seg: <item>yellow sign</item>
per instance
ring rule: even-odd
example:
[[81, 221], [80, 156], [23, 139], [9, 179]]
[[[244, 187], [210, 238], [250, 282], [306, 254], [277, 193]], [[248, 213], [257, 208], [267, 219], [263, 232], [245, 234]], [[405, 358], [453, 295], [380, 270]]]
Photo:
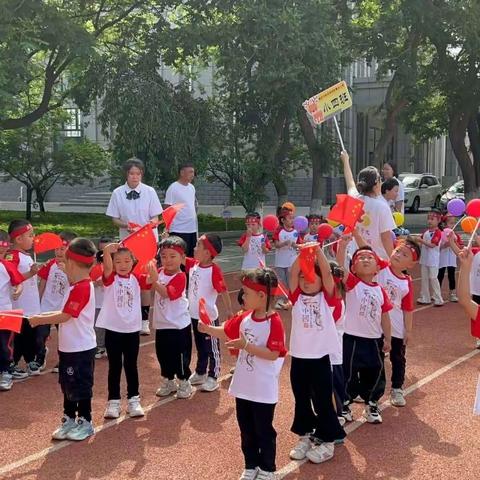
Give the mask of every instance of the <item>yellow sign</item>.
[[352, 105], [352, 100], [347, 85], [345, 81], [341, 81], [307, 100], [303, 104], [304, 108], [311, 116], [315, 124], [320, 124], [329, 118], [342, 111], [351, 107]]

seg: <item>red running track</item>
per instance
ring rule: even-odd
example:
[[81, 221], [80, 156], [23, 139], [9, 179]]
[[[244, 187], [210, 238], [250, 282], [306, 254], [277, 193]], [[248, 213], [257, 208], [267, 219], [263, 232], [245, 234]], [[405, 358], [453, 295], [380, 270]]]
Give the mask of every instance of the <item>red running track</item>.
[[[233, 400], [227, 393], [229, 368], [233, 365], [232, 357], [223, 352], [224, 379], [221, 390], [211, 393], [196, 392], [190, 400], [159, 399], [154, 395], [160, 381], [159, 369], [154, 352], [153, 337], [143, 337], [140, 360], [142, 402], [148, 413], [143, 419], [122, 418], [118, 421], [106, 421], [102, 416], [106, 400], [107, 360], [97, 361], [93, 405], [96, 436], [82, 443], [61, 442], [51, 443], [50, 434], [57, 426], [62, 410], [62, 398], [55, 374], [50, 373], [15, 384], [12, 391], [0, 394], [0, 443], [5, 446], [0, 452], [0, 477], [11, 479], [67, 480], [80, 479], [118, 479], [195, 480], [203, 478], [234, 480], [238, 478], [243, 467]], [[297, 438], [289, 431], [293, 409], [293, 399], [289, 385], [289, 358], [285, 363], [281, 376], [281, 393], [275, 420], [278, 437], [277, 465], [280, 478], [309, 480], [327, 478], [346, 479], [478, 479], [480, 470], [480, 418], [471, 415], [480, 362], [479, 350], [473, 350], [474, 343], [469, 335], [469, 322], [457, 304], [448, 304], [442, 308], [420, 307], [414, 317], [414, 339], [408, 349], [407, 386], [407, 407], [400, 409], [384, 404], [383, 425], [372, 425], [356, 422], [348, 426], [349, 435], [344, 446], [337, 447], [334, 459], [322, 465], [289, 461], [288, 453]], [[238, 279], [228, 274], [227, 282], [232, 290], [238, 289]], [[362, 406], [354, 407], [355, 419], [361, 418]], [[53, 353], [48, 360], [48, 369], [54, 365], [56, 357]], [[287, 331], [290, 325], [289, 314], [283, 314]], [[55, 350], [55, 336], [51, 340], [51, 350]]]

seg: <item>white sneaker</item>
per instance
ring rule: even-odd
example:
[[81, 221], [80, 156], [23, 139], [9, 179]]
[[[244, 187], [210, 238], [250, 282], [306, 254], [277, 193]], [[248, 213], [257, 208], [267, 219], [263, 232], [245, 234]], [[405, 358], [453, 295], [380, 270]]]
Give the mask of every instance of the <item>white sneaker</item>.
[[274, 308], [277, 309], [284, 309], [285, 305], [282, 301], [278, 300], [280, 301], [277, 301]]
[[107, 357], [106, 349], [105, 348], [97, 347], [97, 349], [95, 355], [95, 359], [100, 359], [106, 357]]
[[131, 417], [140, 417], [144, 416], [144, 411], [141, 405], [139, 396], [135, 396], [128, 399], [127, 414]]
[[170, 395], [172, 393], [176, 392], [178, 387], [175, 381], [176, 380], [171, 380], [165, 379], [163, 384], [158, 388], [156, 392], [156, 396], [163, 397]]
[[180, 380], [179, 383], [177, 391], [177, 395], [176, 395], [178, 399], [185, 399], [189, 398], [192, 394], [193, 392], [193, 388], [189, 380]]
[[49, 353], [49, 351], [48, 347], [45, 347], [45, 354], [43, 362], [40, 366], [39, 369], [41, 371], [45, 370], [47, 362], [47, 358]]
[[190, 376], [189, 380], [192, 386], [193, 385], [201, 385], [206, 382], [207, 378], [207, 374], [201, 375], [195, 372]]
[[306, 457], [306, 453], [312, 448], [312, 443], [308, 434], [304, 436], [300, 436], [297, 444], [293, 448], [290, 452], [289, 455], [292, 460], [302, 460]]
[[343, 427], [346, 423], [346, 419], [342, 416], [338, 417], [337, 416], [340, 426], [342, 426]]
[[142, 327], [139, 335], [146, 336], [150, 335], [150, 331], [149, 320], [142, 320]]
[[82, 417], [77, 418], [75, 427], [68, 431], [66, 438], [69, 440], [77, 441], [81, 441], [95, 434], [95, 431], [92, 422], [87, 420]]
[[354, 403], [362, 403], [363, 405], [364, 401], [360, 396], [361, 395], [357, 395], [353, 400]]
[[479, 349], [480, 349], [480, 338], [477, 338], [476, 341], [476, 348]]
[[393, 406], [402, 407], [406, 405], [406, 402], [403, 391], [402, 389], [392, 389], [390, 395], [390, 399], [391, 403]]
[[353, 417], [349, 404], [347, 403], [348, 404], [344, 404], [342, 410], [342, 416], [346, 422], [351, 422], [353, 421]]
[[443, 299], [436, 299], [434, 302], [434, 306], [436, 307], [440, 307], [444, 306], [444, 303]]
[[275, 474], [275, 472], [268, 472], [258, 468], [257, 477], [256, 475], [255, 480], [274, 480], [277, 478]]
[[458, 298], [455, 291], [450, 291], [449, 300], [451, 302], [458, 302]]
[[119, 400], [108, 400], [106, 408], [104, 414], [104, 418], [110, 418], [115, 419], [119, 417], [120, 416], [121, 408], [120, 403], [122, 402]]
[[313, 463], [319, 464], [329, 460], [334, 456], [334, 442], [323, 442], [311, 448], [306, 454], [306, 457]]
[[258, 470], [259, 469], [245, 469], [242, 473], [239, 479], [240, 480], [255, 480], [257, 476]]
[[368, 405], [367, 404], [364, 412], [365, 413], [363, 413], [368, 423], [379, 424], [383, 422], [381, 415], [379, 411], [378, 405], [376, 402], [372, 402], [370, 401]]
[[0, 391], [8, 391], [12, 388], [13, 382], [13, 378], [11, 374], [7, 371], [3, 371], [5, 372], [0, 373]]
[[77, 426], [75, 420], [65, 415], [62, 418], [60, 427], [55, 430], [52, 435], [52, 439], [57, 440], [64, 440], [67, 438], [67, 434], [74, 428]]
[[428, 300], [420, 297], [420, 298], [417, 299], [417, 303], [421, 305], [427, 305], [431, 304], [431, 300]]
[[[206, 392], [212, 392], [218, 389], [219, 385], [217, 379], [216, 379], [212, 377], [208, 377], [204, 383], [199, 387], [200, 390]], [[192, 381], [191, 384], [193, 385]]]

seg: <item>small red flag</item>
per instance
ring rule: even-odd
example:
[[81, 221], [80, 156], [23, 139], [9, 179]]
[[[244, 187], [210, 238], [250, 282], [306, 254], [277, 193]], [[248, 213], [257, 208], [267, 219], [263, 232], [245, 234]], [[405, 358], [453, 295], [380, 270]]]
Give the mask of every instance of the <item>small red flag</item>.
[[170, 206], [163, 211], [162, 214], [162, 218], [166, 229], [169, 230], [172, 223], [175, 217], [179, 211], [183, 208], [184, 208], [185, 204], [181, 203], [177, 204], [175, 204]]
[[128, 248], [134, 255], [138, 262], [134, 270], [135, 273], [141, 273], [148, 262], [155, 258], [157, 250], [157, 243], [153, 231], [154, 225], [148, 223], [128, 236], [121, 242], [125, 248]]
[[207, 312], [206, 307], [205, 299], [203, 297], [199, 299], [199, 315], [200, 319], [203, 323], [207, 325], [211, 325], [212, 323], [210, 318]]
[[23, 310], [11, 310], [9, 311], [0, 311], [0, 330], [7, 330], [12, 331], [19, 334], [21, 330], [23, 315]]
[[363, 209], [364, 204], [363, 200], [344, 194], [337, 194], [337, 202], [330, 211], [327, 217], [330, 220], [340, 223], [346, 227], [345, 233], [353, 231], [358, 221], [365, 213]]
[[133, 222], [128, 222], [128, 228], [132, 230], [137, 230], [141, 228], [141, 225], [138, 224]]
[[307, 282], [312, 283], [315, 281], [316, 274], [315, 274], [316, 246], [309, 246], [307, 247], [300, 248], [299, 260], [300, 268], [303, 273], [304, 277]]
[[33, 247], [35, 253], [38, 254], [42, 253], [59, 248], [63, 247], [63, 242], [60, 236], [54, 233], [47, 232], [36, 236], [35, 235]]

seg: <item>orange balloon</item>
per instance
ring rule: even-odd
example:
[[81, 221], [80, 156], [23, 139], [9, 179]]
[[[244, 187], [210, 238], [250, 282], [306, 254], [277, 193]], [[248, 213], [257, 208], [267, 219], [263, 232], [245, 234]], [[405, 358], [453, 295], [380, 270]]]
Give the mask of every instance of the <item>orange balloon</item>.
[[462, 219], [461, 223], [461, 227], [465, 233], [472, 233], [475, 229], [477, 222], [477, 220], [473, 217], [469, 216]]

